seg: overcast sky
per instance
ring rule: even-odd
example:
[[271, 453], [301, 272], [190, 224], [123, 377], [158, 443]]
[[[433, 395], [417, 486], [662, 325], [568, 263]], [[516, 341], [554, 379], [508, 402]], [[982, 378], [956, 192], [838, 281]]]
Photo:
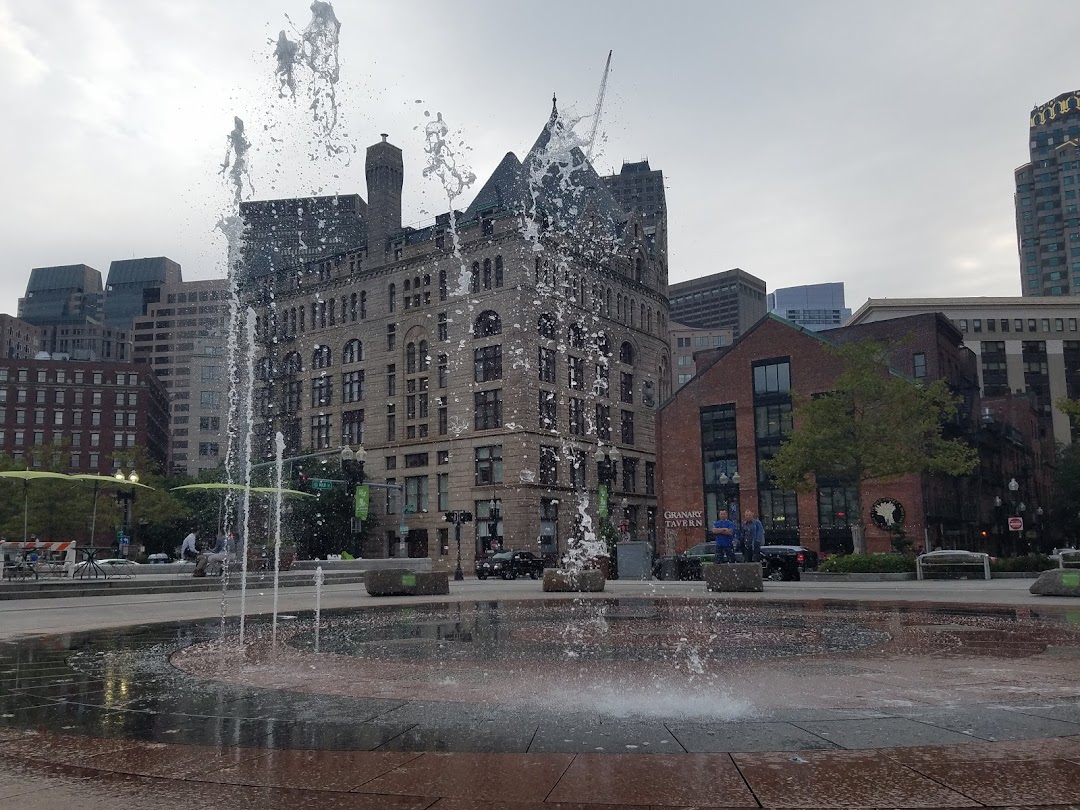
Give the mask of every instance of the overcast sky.
[[1031, 107], [1080, 85], [1080, 4], [1074, 0], [1022, 2], [912, 0], [895, 4], [852, 2], [552, 0], [542, 3], [412, 0], [336, 0], [341, 25], [341, 135], [358, 150], [349, 160], [309, 160], [311, 130], [303, 105], [277, 98], [270, 43], [289, 20], [301, 29], [310, 18], [307, 0], [0, 0], [0, 148], [5, 206], [0, 221], [0, 311], [14, 313], [31, 267], [85, 262], [106, 274], [111, 259], [165, 254], [181, 263], [187, 280], [221, 275], [223, 246], [212, 227], [229, 202], [218, 171], [234, 114], [248, 121], [255, 198], [338, 192], [365, 194], [362, 151], [384, 131], [405, 151], [405, 222], [423, 221], [447, 207], [436, 181], [422, 177], [424, 113], [440, 112], [464, 143], [479, 186], [508, 150], [524, 156], [546, 119], [554, 91], [561, 107], [592, 112], [607, 51], [614, 50], [597, 167], [603, 174], [645, 156], [667, 179], [672, 282], [738, 266], [765, 279], [769, 287], [844, 280], [853, 309], [868, 297], [1019, 294], [1019, 277], [1013, 217], [1012, 170], [1027, 160], [1027, 120]]

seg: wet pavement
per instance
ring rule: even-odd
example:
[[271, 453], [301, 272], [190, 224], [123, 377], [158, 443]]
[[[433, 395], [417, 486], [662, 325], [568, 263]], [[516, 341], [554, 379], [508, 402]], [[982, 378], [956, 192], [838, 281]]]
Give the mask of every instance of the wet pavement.
[[0, 641], [0, 808], [85, 807], [440, 807], [861, 807], [1064, 806], [1080, 797], [1080, 631], [1071, 610], [1039, 603], [1022, 607], [758, 601], [634, 598], [382, 605], [362, 611], [328, 611], [315, 657], [309, 615], [282, 620], [276, 653], [263, 620], [248, 621], [251, 643], [238, 652], [235, 623], [204, 620]]

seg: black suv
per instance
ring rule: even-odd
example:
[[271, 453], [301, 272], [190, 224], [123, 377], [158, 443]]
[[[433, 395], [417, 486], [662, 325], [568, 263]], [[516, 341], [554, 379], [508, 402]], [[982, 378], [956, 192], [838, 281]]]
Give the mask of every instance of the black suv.
[[543, 575], [544, 563], [542, 559], [538, 558], [531, 552], [506, 550], [496, 553], [485, 559], [476, 561], [475, 571], [477, 578], [483, 580], [489, 577], [501, 577], [505, 579], [515, 579], [519, 576], [528, 576], [534, 580]]
[[777, 545], [762, 545], [761, 554], [763, 569], [763, 576], [767, 579], [790, 581], [800, 581], [802, 571], [816, 571], [818, 567], [818, 554], [814, 551], [801, 546]]

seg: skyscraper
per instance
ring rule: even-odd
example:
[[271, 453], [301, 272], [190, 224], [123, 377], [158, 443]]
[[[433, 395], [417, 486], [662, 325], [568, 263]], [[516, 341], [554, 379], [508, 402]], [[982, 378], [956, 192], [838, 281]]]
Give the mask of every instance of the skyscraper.
[[1077, 195], [1080, 190], [1080, 91], [1071, 91], [1033, 109], [1029, 121], [1029, 162], [1015, 169], [1015, 200], [1022, 292], [1023, 296], [1052, 296], [1080, 294], [1080, 218]]
[[766, 285], [764, 281], [738, 268], [669, 285], [670, 318], [683, 324], [704, 329], [730, 329], [736, 338], [766, 314]]
[[768, 294], [768, 310], [812, 331], [820, 331], [841, 326], [851, 316], [851, 310], [845, 306], [844, 282], [832, 282], [777, 289]]

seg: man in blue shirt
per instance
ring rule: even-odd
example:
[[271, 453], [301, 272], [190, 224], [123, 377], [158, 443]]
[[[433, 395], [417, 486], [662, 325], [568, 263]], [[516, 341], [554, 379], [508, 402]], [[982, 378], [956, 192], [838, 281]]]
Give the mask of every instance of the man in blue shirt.
[[734, 550], [734, 542], [737, 529], [736, 524], [728, 519], [728, 514], [726, 510], [720, 510], [711, 530], [716, 542], [716, 550], [715, 563], [735, 563]]
[[764, 531], [762, 522], [755, 516], [752, 510], [748, 509], [744, 511], [744, 520], [741, 531], [742, 542], [744, 557], [747, 562], [758, 562], [761, 558], [761, 548], [764, 543]]

